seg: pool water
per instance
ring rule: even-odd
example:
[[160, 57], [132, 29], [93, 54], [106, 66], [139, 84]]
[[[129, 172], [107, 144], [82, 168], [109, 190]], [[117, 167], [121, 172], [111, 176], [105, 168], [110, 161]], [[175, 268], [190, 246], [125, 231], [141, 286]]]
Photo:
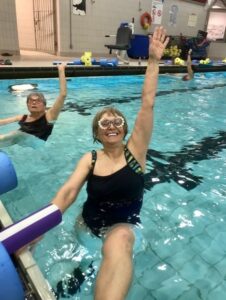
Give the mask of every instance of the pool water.
[[[144, 202], [141, 216], [143, 225], [143, 234], [147, 243], [134, 258], [134, 278], [127, 300], [204, 300], [225, 300], [226, 281], [226, 136], [226, 97], [226, 73], [196, 74], [194, 81], [185, 82], [176, 76], [161, 75], [156, 99], [153, 136], [148, 150]], [[107, 77], [72, 78], [68, 80], [68, 96], [63, 110], [54, 128], [53, 133], [45, 145], [41, 144], [35, 138], [14, 145], [4, 144], [0, 146], [12, 159], [18, 175], [19, 185], [15, 190], [0, 196], [15, 221], [47, 204], [71, 173], [80, 157], [86, 152], [99, 147], [92, 142], [91, 124], [93, 116], [102, 106], [115, 105], [127, 116], [130, 131], [140, 104], [143, 80], [143, 76], [118, 76]], [[95, 278], [100, 259], [96, 246], [90, 245], [90, 252], [76, 240], [74, 225], [76, 217], [80, 213], [83, 201], [87, 198], [84, 186], [77, 200], [64, 215], [62, 223], [56, 228], [47, 233], [35, 249], [33, 254], [59, 299], [91, 300]], [[25, 98], [29, 91], [11, 94], [6, 87], [12, 84], [25, 83], [22, 80], [6, 80], [0, 82], [1, 97], [0, 102], [0, 118], [24, 113], [26, 109]], [[45, 93], [49, 105], [54, 102], [58, 89], [57, 79], [40, 80], [32, 79], [25, 82], [38, 84], [38, 90]], [[15, 123], [0, 128], [0, 134], [19, 128]]]

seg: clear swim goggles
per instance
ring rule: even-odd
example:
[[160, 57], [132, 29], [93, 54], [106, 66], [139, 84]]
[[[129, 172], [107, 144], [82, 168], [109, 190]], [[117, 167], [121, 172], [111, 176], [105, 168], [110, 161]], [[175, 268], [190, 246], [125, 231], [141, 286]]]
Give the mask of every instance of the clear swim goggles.
[[110, 127], [111, 125], [111, 124], [115, 127], [119, 128], [124, 126], [125, 122], [123, 117], [119, 116], [115, 118], [110, 120], [111, 119], [108, 119], [104, 118], [99, 120], [98, 123], [99, 127], [102, 129], [106, 129]]
[[38, 103], [38, 104], [42, 103], [46, 104], [45, 103], [42, 98], [38, 97], [39, 96], [34, 96], [33, 98], [33, 96], [29, 98], [28, 101], [29, 105], [31, 103]]

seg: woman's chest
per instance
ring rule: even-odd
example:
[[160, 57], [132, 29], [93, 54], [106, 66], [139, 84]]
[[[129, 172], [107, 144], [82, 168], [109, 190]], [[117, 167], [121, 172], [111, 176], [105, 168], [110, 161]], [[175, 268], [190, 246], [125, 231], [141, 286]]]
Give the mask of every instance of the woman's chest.
[[112, 174], [107, 176], [103, 176], [91, 175], [88, 181], [87, 190], [89, 194], [96, 198], [102, 198], [109, 199], [118, 198], [123, 198], [127, 199], [133, 197], [138, 194], [143, 190], [143, 177], [137, 174], [127, 165]]
[[117, 172], [126, 166], [127, 163], [125, 158], [123, 154], [122, 156], [114, 160], [109, 159], [104, 157], [100, 159], [97, 160], [94, 167], [93, 174], [99, 176], [108, 176], [113, 174]]

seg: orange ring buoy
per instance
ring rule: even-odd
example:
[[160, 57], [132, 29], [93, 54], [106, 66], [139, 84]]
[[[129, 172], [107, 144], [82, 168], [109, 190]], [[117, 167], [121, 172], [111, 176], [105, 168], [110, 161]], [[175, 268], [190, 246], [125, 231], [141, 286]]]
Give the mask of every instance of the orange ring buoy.
[[144, 30], [145, 28], [146, 30], [150, 27], [152, 20], [152, 19], [151, 15], [147, 12], [146, 12], [142, 14], [140, 18], [140, 23]]

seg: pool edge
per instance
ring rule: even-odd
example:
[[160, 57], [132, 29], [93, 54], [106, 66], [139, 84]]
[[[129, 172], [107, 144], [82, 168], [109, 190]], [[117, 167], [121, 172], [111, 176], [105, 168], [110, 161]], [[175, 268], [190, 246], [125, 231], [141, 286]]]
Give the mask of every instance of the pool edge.
[[[77, 77], [102, 76], [125, 75], [143, 75], [145, 72], [147, 66], [126, 66], [108, 67], [92, 66], [88, 67], [80, 66], [73, 66], [69, 65], [66, 69], [66, 76], [71, 77]], [[1, 67], [0, 79], [8, 79], [43, 78], [47, 78], [58, 77], [58, 72], [57, 67], [53, 65], [48, 67], [17, 67], [11, 66], [5, 67]], [[206, 66], [195, 65], [193, 66], [194, 72], [222, 72], [226, 71], [226, 64], [224, 65], [204, 65]], [[160, 63], [160, 74], [169, 73], [186, 73], [187, 71], [186, 66], [166, 65]]]

